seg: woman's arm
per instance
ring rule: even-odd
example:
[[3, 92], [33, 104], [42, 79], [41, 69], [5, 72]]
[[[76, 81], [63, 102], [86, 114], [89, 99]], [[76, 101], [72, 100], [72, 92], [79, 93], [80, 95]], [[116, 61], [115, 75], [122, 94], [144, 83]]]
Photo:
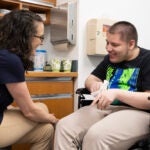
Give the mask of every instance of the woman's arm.
[[56, 123], [57, 121], [56, 117], [54, 115], [47, 112], [41, 108], [36, 105], [35, 104], [32, 100], [28, 89], [26, 83], [27, 82], [20, 82], [18, 83], [12, 83], [6, 84], [6, 86], [8, 90], [16, 102], [18, 106], [23, 113], [25, 117], [29, 118], [31, 120], [38, 122], [47, 122]]

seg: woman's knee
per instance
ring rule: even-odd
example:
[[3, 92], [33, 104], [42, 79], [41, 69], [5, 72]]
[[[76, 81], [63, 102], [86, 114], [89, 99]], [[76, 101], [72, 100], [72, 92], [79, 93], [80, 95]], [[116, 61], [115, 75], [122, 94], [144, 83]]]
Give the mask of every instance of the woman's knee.
[[46, 124], [46, 127], [47, 131], [46, 129], [47, 132], [45, 133], [49, 134], [49, 137], [53, 138], [54, 134], [54, 128], [52, 124]]
[[54, 128], [52, 124], [45, 123], [47, 124], [43, 124], [42, 127], [41, 131], [39, 132], [43, 135], [41, 136], [45, 138], [45, 139], [49, 139], [50, 140], [51, 139], [52, 140], [54, 136]]
[[46, 104], [40, 102], [36, 102], [35, 104], [47, 112], [49, 112], [48, 108]]

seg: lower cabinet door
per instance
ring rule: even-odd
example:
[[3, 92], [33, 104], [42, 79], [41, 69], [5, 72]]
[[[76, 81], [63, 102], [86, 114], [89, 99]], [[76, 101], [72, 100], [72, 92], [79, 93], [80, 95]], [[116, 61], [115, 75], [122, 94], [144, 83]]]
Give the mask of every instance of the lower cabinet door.
[[30, 145], [28, 144], [15, 144], [12, 146], [12, 150], [30, 150]]
[[74, 101], [73, 103], [73, 98], [59, 98], [57, 99], [48, 99], [38, 100], [41, 102], [46, 104], [48, 108], [50, 113], [53, 113], [56, 117], [60, 119], [61, 118], [66, 116], [73, 112], [74, 109], [73, 106]]

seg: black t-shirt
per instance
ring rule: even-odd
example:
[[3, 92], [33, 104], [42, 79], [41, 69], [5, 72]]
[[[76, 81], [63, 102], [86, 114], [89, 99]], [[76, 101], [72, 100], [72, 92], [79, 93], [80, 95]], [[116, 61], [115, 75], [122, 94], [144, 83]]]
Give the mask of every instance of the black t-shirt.
[[[109, 81], [109, 85], [108, 88], [115, 88], [122, 89], [130, 91], [139, 91], [144, 92], [142, 91], [150, 90], [150, 51], [142, 48], [140, 48], [140, 52], [138, 56], [134, 59], [130, 61], [126, 61], [119, 63], [112, 63], [109, 61], [109, 57], [107, 54], [104, 59], [96, 68], [91, 74], [95, 75], [96, 76], [102, 80], [106, 80]], [[116, 105], [126, 105], [124, 104], [118, 100], [116, 100], [111, 104]]]
[[7, 107], [9, 105], [13, 102], [13, 97], [12, 97], [7, 89], [5, 84], [10, 83], [23, 82], [25, 81], [24, 70], [23, 64], [21, 60], [17, 55], [12, 53], [7, 50], [0, 50], [0, 124], [1, 122], [3, 117], [3, 113], [4, 111]]

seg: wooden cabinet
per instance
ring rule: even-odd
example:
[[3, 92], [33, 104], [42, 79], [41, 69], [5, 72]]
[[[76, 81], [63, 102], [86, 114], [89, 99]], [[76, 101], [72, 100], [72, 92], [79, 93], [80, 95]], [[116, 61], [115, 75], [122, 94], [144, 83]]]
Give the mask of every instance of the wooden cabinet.
[[[45, 24], [50, 24], [50, 9], [56, 5], [56, 0], [45, 0], [37, 1], [25, 0], [27, 1], [23, 0], [1, 0], [0, 3], [0, 9], [6, 9], [12, 11], [10, 10], [21, 9], [25, 9], [30, 10], [42, 16], [44, 16], [44, 20], [43, 18]], [[1, 12], [0, 15], [1, 16], [2, 16], [6, 13]]]
[[55, 114], [57, 116], [55, 117], [61, 118], [67, 115], [72, 112], [73, 112], [74, 94], [74, 82], [72, 77], [43, 77], [45, 78], [39, 77], [35, 77], [31, 79], [27, 79], [30, 81], [27, 81], [27, 85], [29, 89], [30, 93], [32, 97], [35, 102], [37, 101], [45, 103], [48, 107], [50, 112]]
[[74, 108], [74, 82], [77, 77], [77, 72], [38, 72], [28, 71], [28, 73], [26, 73], [26, 82], [31, 96], [34, 102], [41, 102], [45, 103], [48, 107], [50, 112], [55, 114], [58, 119], [59, 117], [59, 119], [73, 112]]
[[[19, 2], [8, 0], [1, 0], [0, 3], [0, 9], [4, 9], [12, 11], [11, 10], [21, 9], [21, 4]], [[0, 12], [0, 17], [2, 17], [5, 13], [6, 12]]]
[[48, 2], [52, 3], [56, 5], [56, 0], [41, 0], [44, 2]]
[[[63, 72], [57, 72], [59, 73], [51, 72], [35, 72], [29, 71], [26, 75], [26, 80], [29, 91], [32, 97], [35, 102], [42, 102], [46, 104], [47, 105], [50, 112], [55, 114], [57, 118], [61, 118], [67, 115], [68, 115], [74, 111], [74, 82], [78, 74], [76, 73], [78, 72], [69, 72], [71, 73]], [[29, 145], [27, 144], [17, 144], [12, 146], [12, 150], [29, 150]]]

